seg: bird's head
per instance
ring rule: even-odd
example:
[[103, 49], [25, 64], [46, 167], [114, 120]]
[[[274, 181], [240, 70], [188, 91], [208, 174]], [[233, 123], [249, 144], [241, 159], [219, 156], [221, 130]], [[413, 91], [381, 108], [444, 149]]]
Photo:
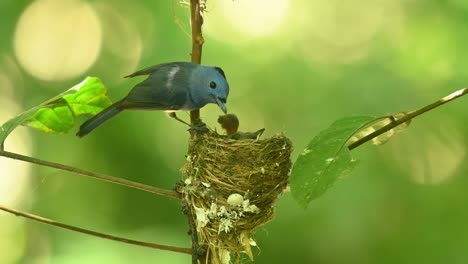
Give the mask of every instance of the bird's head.
[[229, 86], [224, 73], [222, 69], [218, 67], [199, 66], [202, 67], [191, 77], [195, 79], [196, 85], [192, 89], [192, 96], [195, 102], [201, 105], [201, 107], [208, 103], [213, 103], [218, 105], [224, 113], [227, 113], [227, 109], [226, 105], [227, 99], [229, 92]]

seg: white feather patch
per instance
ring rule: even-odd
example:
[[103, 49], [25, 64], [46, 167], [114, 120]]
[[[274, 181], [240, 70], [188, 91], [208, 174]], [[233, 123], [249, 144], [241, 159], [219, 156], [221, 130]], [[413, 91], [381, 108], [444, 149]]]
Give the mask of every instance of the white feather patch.
[[168, 89], [172, 88], [173, 84], [173, 79], [174, 81], [175, 76], [180, 69], [180, 67], [178, 66], [174, 66], [169, 72], [167, 77], [168, 77], [167, 81], [166, 86]]

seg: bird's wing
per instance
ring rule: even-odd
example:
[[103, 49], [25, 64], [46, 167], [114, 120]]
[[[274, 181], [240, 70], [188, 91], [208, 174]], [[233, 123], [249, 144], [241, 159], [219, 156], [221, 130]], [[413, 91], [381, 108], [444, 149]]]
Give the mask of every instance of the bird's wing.
[[192, 63], [188, 62], [170, 62], [172, 63], [167, 63], [154, 65], [137, 71], [124, 77], [125, 78], [131, 78], [137, 76], [149, 75], [161, 70], [173, 68], [175, 66], [186, 67]]
[[[173, 80], [169, 80], [168, 72], [172, 68], [168, 68], [168, 70], [162, 70], [150, 75], [147, 79], [135, 86], [130, 92], [124, 100], [126, 108], [133, 109], [162, 110], [188, 110], [187, 105], [189, 103], [189, 91], [190, 87], [187, 78], [174, 78]], [[180, 72], [184, 75], [190, 74], [187, 72]], [[180, 71], [188, 71], [184, 68], [181, 68]]]

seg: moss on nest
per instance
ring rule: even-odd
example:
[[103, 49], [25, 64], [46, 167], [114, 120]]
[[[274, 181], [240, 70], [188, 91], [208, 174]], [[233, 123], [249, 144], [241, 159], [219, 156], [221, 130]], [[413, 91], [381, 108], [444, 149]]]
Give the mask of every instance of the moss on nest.
[[241, 251], [253, 259], [253, 255], [250, 246], [255, 245], [254, 236], [257, 228], [273, 219], [274, 213], [273, 205], [288, 183], [288, 176], [291, 166], [290, 156], [292, 151], [291, 141], [282, 134], [261, 140], [234, 140], [221, 136], [214, 132], [203, 134], [194, 134], [191, 140], [186, 164], [181, 169], [185, 177], [183, 187], [179, 190], [183, 195], [185, 201], [196, 218], [196, 223], [201, 245], [206, 245], [208, 249], [207, 256], [213, 263], [228, 263], [231, 255], [235, 255], [238, 261]]

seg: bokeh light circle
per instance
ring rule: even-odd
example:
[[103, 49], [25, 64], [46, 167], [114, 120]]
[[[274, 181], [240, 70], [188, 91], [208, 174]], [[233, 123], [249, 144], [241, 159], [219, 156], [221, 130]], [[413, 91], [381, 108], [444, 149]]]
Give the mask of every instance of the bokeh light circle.
[[302, 1], [296, 4], [305, 7], [301, 9], [296, 6], [296, 23], [295, 21], [297, 35], [298, 55], [315, 64], [335, 65], [352, 63], [366, 58], [372, 50], [372, 44], [375, 39], [390, 33], [391, 30], [398, 30], [400, 26], [400, 20], [402, 16], [400, 4], [396, 1], [366, 0], [357, 3], [344, 0], [332, 0], [326, 1], [311, 0], [307, 1]]
[[[31, 163], [19, 162], [8, 158], [0, 157], [0, 204], [9, 207], [22, 207], [25, 211], [32, 202], [32, 196], [29, 190], [31, 179]], [[19, 263], [26, 250], [26, 228], [23, 220], [0, 211], [0, 249], [0, 263]], [[22, 81], [16, 66], [8, 56], [1, 56], [0, 61], [0, 98], [0, 124], [3, 124], [21, 111], [17, 93]], [[19, 128], [14, 131], [10, 134], [5, 143], [5, 149], [12, 152], [28, 155], [32, 152], [31, 147], [31, 139], [27, 130]]]
[[102, 35], [99, 19], [91, 6], [85, 2], [74, 0], [69, 1], [51, 0], [38, 0], [28, 6], [21, 16], [17, 24], [14, 39], [15, 54], [22, 67], [36, 78], [44, 80], [64, 80], [78, 76], [88, 69], [95, 61], [100, 51]]
[[458, 126], [447, 121], [439, 121], [439, 128], [436, 128], [428, 126], [423, 130], [419, 132], [416, 138], [408, 134], [400, 134], [394, 144], [388, 145], [391, 150], [389, 158], [393, 164], [401, 168], [415, 182], [421, 184], [430, 184], [435, 185], [444, 183], [454, 177], [466, 158], [466, 151], [461, 130]]
[[[123, 76], [135, 71], [140, 61], [144, 47], [145, 42], [142, 38], [142, 33], [146, 30], [151, 31], [155, 23], [149, 13], [140, 6], [134, 3], [120, 2], [99, 2], [93, 3], [93, 7], [99, 17], [101, 25], [103, 38], [102, 45], [102, 50], [99, 59], [95, 65], [95, 69], [99, 72], [102, 79], [106, 79], [109, 86], [124, 81]], [[109, 64], [113, 65], [110, 71]]]
[[222, 41], [229, 41], [235, 39], [244, 38], [259, 37], [269, 35], [277, 31], [278, 28], [284, 21], [288, 12], [288, 0], [258, 0], [254, 1], [246, 0], [238, 0], [234, 1], [228, 0], [223, 0], [212, 4], [212, 8], [208, 10], [209, 12], [205, 14], [207, 23], [205, 25], [206, 32], [211, 36]]
[[257, 0], [253, 1], [249, 0], [237, 0], [235, 1], [222, 1], [223, 5], [223, 10], [227, 20], [239, 30], [253, 36], [258, 36], [270, 34], [276, 30], [283, 20], [287, 12], [288, 2], [287, 0]]

